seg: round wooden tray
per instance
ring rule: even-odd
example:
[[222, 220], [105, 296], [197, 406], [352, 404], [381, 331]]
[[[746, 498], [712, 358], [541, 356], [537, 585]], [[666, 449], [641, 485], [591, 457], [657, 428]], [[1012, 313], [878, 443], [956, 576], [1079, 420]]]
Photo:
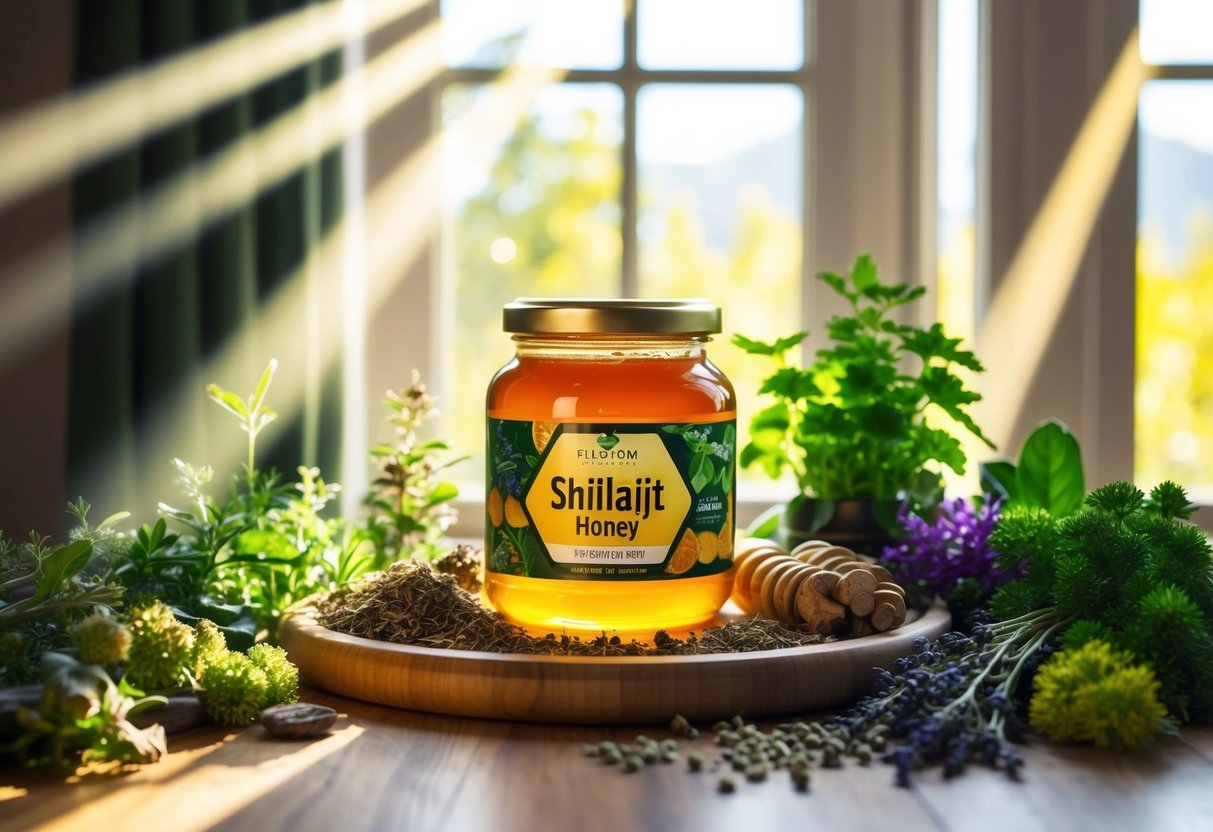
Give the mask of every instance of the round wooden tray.
[[890, 632], [827, 644], [747, 653], [664, 657], [578, 657], [502, 654], [406, 646], [349, 636], [320, 626], [307, 608], [289, 612], [280, 626], [280, 642], [307, 680], [331, 692], [367, 701], [414, 710], [460, 716], [541, 722], [650, 724], [666, 722], [676, 713], [696, 721], [723, 719], [736, 714], [758, 717], [804, 712], [852, 702], [870, 690], [873, 666], [891, 666], [895, 659], [908, 653], [917, 636], [936, 637], [950, 629], [948, 609], [938, 603], [921, 616]]

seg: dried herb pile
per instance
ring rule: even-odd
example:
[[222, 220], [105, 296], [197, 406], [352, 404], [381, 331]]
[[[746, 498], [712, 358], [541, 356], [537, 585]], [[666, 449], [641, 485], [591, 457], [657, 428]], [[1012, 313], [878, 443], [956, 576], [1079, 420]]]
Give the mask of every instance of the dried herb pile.
[[328, 628], [359, 637], [424, 647], [541, 655], [598, 656], [638, 656], [693, 655], [759, 651], [821, 643], [829, 639], [792, 629], [776, 621], [760, 618], [732, 622], [678, 639], [661, 630], [654, 634], [652, 645], [605, 634], [589, 639], [553, 633], [537, 638], [480, 603], [477, 597], [460, 587], [452, 576], [435, 573], [428, 565], [418, 562], [401, 562], [363, 583], [339, 590], [317, 602], [319, 622]]

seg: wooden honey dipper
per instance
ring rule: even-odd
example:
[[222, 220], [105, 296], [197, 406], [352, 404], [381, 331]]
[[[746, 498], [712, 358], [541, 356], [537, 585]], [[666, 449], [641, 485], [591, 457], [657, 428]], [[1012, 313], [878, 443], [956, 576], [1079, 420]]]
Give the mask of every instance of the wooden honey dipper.
[[735, 548], [736, 571], [731, 599], [747, 614], [760, 614], [822, 634], [841, 634], [850, 631], [857, 636], [894, 629], [904, 623], [906, 612], [903, 590], [884, 567], [869, 563], [849, 549], [818, 540], [803, 543], [789, 553], [769, 540], [751, 538], [740, 541]]

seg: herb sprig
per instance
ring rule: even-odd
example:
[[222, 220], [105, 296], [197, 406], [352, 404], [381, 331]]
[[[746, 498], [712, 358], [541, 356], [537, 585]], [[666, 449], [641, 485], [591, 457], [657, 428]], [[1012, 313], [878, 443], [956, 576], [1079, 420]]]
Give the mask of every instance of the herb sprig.
[[750, 354], [769, 356], [776, 366], [758, 392], [775, 396], [776, 402], [755, 414], [750, 427], [750, 441], [740, 452], [742, 466], [759, 466], [774, 479], [790, 468], [803, 494], [830, 499], [857, 498], [894, 499], [909, 493], [928, 495], [940, 492], [940, 470], [945, 467], [963, 474], [967, 460], [959, 440], [930, 421], [932, 411], [946, 416], [985, 444], [993, 447], [967, 409], [982, 397], [968, 388], [956, 370], [983, 371], [974, 353], [962, 348], [960, 339], [947, 337], [938, 322], [927, 329], [897, 322], [893, 312], [923, 297], [924, 288], [880, 282], [873, 259], [864, 253], [856, 259], [848, 276], [826, 271], [817, 277], [848, 302], [852, 313], [830, 319], [827, 330], [831, 344], [818, 350], [813, 363], [807, 368], [792, 367], [786, 355], [808, 336], [803, 332], [768, 343], [736, 334], [732, 342]]

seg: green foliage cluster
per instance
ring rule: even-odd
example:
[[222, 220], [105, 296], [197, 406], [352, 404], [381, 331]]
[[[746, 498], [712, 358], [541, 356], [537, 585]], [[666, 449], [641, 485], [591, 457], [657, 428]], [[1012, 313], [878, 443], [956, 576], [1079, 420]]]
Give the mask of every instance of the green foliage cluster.
[[41, 657], [42, 693], [38, 705], [19, 707], [12, 716], [13, 724], [6, 724], [6, 714], [0, 712], [0, 760], [9, 755], [28, 766], [54, 766], [66, 769], [94, 761], [128, 764], [156, 762], [166, 751], [164, 731], [158, 724], [140, 730], [127, 719], [140, 710], [165, 702], [158, 696], [133, 698], [124, 694], [101, 666], [80, 662], [68, 655], [50, 652]]
[[1017, 465], [1009, 461], [994, 461], [980, 464], [982, 492], [1002, 497], [1004, 510], [1016, 507], [1041, 509], [1058, 518], [1074, 513], [1081, 507], [1086, 494], [1084, 468], [1079, 444], [1065, 424], [1057, 420], [1048, 420], [1037, 426], [1024, 442]]
[[1002, 516], [989, 541], [999, 553], [1000, 567], [1026, 566], [1026, 576], [1001, 587], [990, 600], [990, 611], [997, 619], [1008, 620], [1043, 609], [1052, 609], [1076, 622], [1067, 637], [1073, 646], [1099, 638], [1147, 663], [1161, 684], [1161, 699], [1174, 716], [1208, 722], [1213, 713], [1213, 550], [1202, 530], [1183, 521], [1194, 509], [1182, 488], [1169, 482], [1157, 486], [1148, 496], [1127, 481], [1099, 487], [1086, 496], [1082, 509], [1062, 518], [1038, 506], [1013, 508]]
[[[55, 547], [35, 533], [25, 543], [17, 544], [0, 536], [0, 688], [37, 682], [42, 653], [68, 647], [72, 626], [94, 612], [108, 609], [120, 602], [124, 588], [108, 577], [104, 564], [99, 566], [92, 561], [97, 550], [89, 539], [80, 539]], [[97, 536], [108, 536], [108, 525]]]
[[942, 466], [963, 474], [967, 460], [958, 439], [929, 420], [932, 411], [943, 414], [980, 440], [990, 444], [967, 411], [981, 396], [968, 388], [956, 370], [983, 371], [980, 362], [937, 324], [925, 329], [896, 321], [893, 312], [923, 296], [924, 288], [880, 282], [874, 261], [866, 254], [857, 257], [848, 276], [824, 271], [817, 277], [848, 302], [851, 314], [833, 317], [828, 324], [829, 345], [818, 350], [813, 363], [805, 369], [789, 365], [786, 355], [808, 336], [803, 332], [768, 343], [737, 335], [732, 342], [750, 354], [770, 356], [777, 368], [764, 381], [759, 393], [774, 395], [776, 402], [757, 413], [750, 424], [750, 442], [741, 451], [742, 466], [759, 465], [774, 479], [790, 468], [804, 494], [830, 499], [853, 498], [893, 499], [909, 494], [938, 493]]
[[207, 390], [211, 399], [236, 418], [247, 437], [247, 460], [243, 472], [232, 476], [226, 495], [218, 499], [207, 492], [214, 470], [174, 459], [188, 503], [180, 508], [161, 503], [160, 512], [181, 526], [180, 534], [168, 534], [164, 519], [140, 529], [118, 571], [137, 592], [147, 592], [173, 605], [184, 620], [195, 623], [203, 617], [215, 621], [238, 647], [248, 648], [259, 631], [274, 639], [282, 612], [297, 601], [370, 571], [370, 560], [358, 551], [358, 536], [339, 519], [324, 517], [325, 510], [340, 488], [323, 480], [317, 469], [300, 466], [296, 483], [283, 483], [276, 472], [256, 468], [256, 439], [278, 415], [265, 402], [277, 365], [272, 361], [247, 399], [212, 384]]
[[394, 436], [390, 441], [373, 447], [370, 453], [378, 471], [366, 500], [370, 512], [363, 532], [372, 545], [374, 570], [380, 570], [397, 561], [413, 555], [432, 561], [442, 549], [440, 541], [456, 516], [451, 503], [460, 493], [452, 482], [434, 479], [434, 475], [461, 460], [451, 457], [449, 443], [439, 439], [423, 440], [418, 432], [435, 414], [434, 403], [415, 371], [412, 384], [402, 391], [389, 391], [385, 399]]
[[[162, 519], [138, 529], [127, 550], [116, 553], [116, 576], [136, 594], [150, 594], [171, 604], [181, 619], [194, 625], [203, 618], [215, 621], [233, 646], [248, 649], [258, 633], [275, 642], [282, 612], [300, 600], [330, 590], [414, 553], [432, 557], [455, 512], [449, 503], [459, 494], [452, 484], [433, 478], [448, 463], [439, 456], [450, 449], [441, 440], [420, 441], [417, 430], [432, 416], [433, 402], [418, 379], [405, 391], [389, 393], [387, 401], [395, 434], [391, 443], [374, 448], [371, 455], [379, 470], [368, 501], [371, 511], [364, 528], [332, 514], [330, 506], [341, 487], [323, 480], [318, 469], [300, 465], [296, 483], [284, 483], [275, 472], [256, 468], [256, 439], [277, 416], [265, 403], [277, 365], [271, 361], [251, 396], [244, 398], [212, 384], [208, 389], [210, 398], [237, 419], [249, 442], [244, 471], [233, 476], [223, 497], [209, 494], [214, 470], [174, 459], [187, 501], [180, 507], [161, 503]], [[180, 533], [170, 533], [164, 518], [178, 524]]]
[[90, 761], [149, 762], [163, 752], [163, 734], [140, 733], [124, 720], [133, 707], [163, 700], [143, 693], [197, 692], [212, 718], [226, 725], [248, 724], [266, 707], [295, 700], [299, 673], [283, 651], [269, 644], [253, 645], [257, 634], [274, 641], [281, 613], [294, 602], [351, 581], [402, 556], [436, 552], [438, 540], [453, 517], [454, 486], [433, 479], [446, 444], [418, 441], [417, 430], [431, 413], [432, 403], [417, 379], [409, 390], [389, 396], [395, 441], [374, 451], [381, 470], [365, 530], [326, 511], [340, 488], [324, 481], [316, 469], [300, 467], [298, 482], [288, 483], [256, 467], [256, 439], [277, 416], [265, 403], [277, 365], [271, 361], [252, 395], [244, 398], [211, 384], [208, 396], [237, 419], [248, 440], [247, 462], [220, 497], [209, 493], [214, 470], [174, 459], [187, 502], [180, 508], [160, 503], [161, 518], [127, 533], [117, 527], [129, 514], [116, 514], [95, 527], [88, 522], [89, 505], [81, 499], [68, 507], [76, 522], [65, 545], [53, 546], [36, 534], [20, 545], [0, 537], [0, 688], [45, 680], [43, 706], [0, 715], [0, 749], [32, 764]]

